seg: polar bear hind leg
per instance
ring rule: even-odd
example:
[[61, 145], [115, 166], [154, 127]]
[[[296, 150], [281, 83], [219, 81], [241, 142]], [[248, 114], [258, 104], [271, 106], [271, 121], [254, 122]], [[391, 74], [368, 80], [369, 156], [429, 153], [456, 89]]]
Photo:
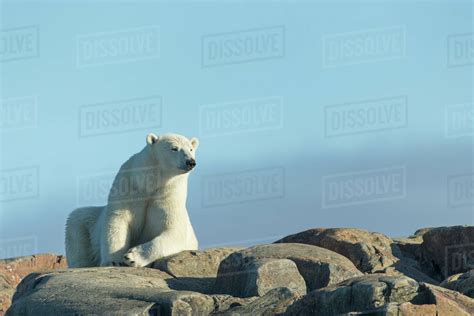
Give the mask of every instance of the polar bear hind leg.
[[83, 207], [75, 210], [68, 216], [66, 227], [66, 240], [65, 244], [66, 252], [66, 257], [69, 268], [91, 267], [98, 266], [99, 262], [99, 255], [97, 250], [92, 243], [94, 242], [92, 234], [98, 219], [104, 207]]

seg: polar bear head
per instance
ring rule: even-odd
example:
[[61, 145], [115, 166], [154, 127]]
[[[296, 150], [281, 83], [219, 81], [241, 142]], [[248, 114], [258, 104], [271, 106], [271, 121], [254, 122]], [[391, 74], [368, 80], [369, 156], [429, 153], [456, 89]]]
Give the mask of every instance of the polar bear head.
[[181, 135], [175, 134], [165, 134], [158, 136], [150, 132], [147, 137], [146, 141], [154, 159], [158, 162], [162, 169], [175, 174], [183, 174], [191, 171], [196, 165], [195, 153], [199, 145], [198, 139], [194, 137], [190, 140]]

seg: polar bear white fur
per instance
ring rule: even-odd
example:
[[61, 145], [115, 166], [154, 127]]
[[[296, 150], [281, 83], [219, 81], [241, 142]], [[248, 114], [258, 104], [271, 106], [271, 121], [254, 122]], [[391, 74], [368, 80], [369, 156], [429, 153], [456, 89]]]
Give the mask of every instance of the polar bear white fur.
[[122, 165], [113, 182], [106, 206], [78, 208], [69, 215], [66, 226], [66, 255], [69, 267], [85, 267], [119, 265], [142, 267], [150, 265], [157, 259], [186, 250], [197, 250], [198, 243], [187, 212], [186, 205], [188, 179], [189, 173], [195, 166], [195, 153], [199, 143], [195, 137], [189, 140], [183, 136], [175, 134], [167, 134], [160, 136], [150, 133], [147, 137], [147, 144], [143, 150], [133, 156]]

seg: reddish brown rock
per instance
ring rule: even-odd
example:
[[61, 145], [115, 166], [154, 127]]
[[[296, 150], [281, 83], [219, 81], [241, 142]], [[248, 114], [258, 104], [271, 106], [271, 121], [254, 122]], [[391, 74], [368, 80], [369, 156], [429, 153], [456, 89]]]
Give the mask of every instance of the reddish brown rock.
[[32, 272], [40, 272], [48, 270], [61, 269], [67, 268], [66, 260], [63, 256], [51, 254], [41, 254], [16, 258], [10, 259], [6, 259], [0, 260], [0, 316], [5, 314], [6, 311], [11, 304], [11, 300], [17, 286], [25, 276]]
[[363, 272], [373, 273], [384, 269], [390, 266], [399, 260], [392, 254], [392, 240], [388, 237], [382, 234], [354, 228], [334, 228], [330, 229], [320, 228], [315, 228], [285, 237], [275, 243], [300, 243], [312, 245], [324, 248], [340, 254], [350, 259], [357, 268]]

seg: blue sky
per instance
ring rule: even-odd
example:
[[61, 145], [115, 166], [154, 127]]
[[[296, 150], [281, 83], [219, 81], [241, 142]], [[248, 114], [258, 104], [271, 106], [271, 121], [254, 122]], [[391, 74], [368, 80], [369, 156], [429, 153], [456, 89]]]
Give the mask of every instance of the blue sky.
[[[172, 132], [199, 137], [198, 166], [190, 178], [188, 209], [202, 247], [227, 244], [252, 244], [269, 241], [310, 227], [358, 227], [397, 236], [406, 235], [421, 227], [472, 223], [473, 194], [472, 159], [473, 115], [472, 102], [474, 50], [472, 6], [470, 1], [368, 2], [319, 1], [309, 2], [184, 2], [174, 3], [153, 1], [110, 3], [43, 1], [4, 1], [1, 7], [0, 67], [1, 121], [0, 153], [0, 257], [41, 252], [63, 252], [64, 225], [67, 214], [77, 206], [104, 204], [108, 181], [127, 158], [143, 148], [147, 132]], [[119, 120], [116, 125], [106, 125], [106, 116]], [[323, 199], [333, 188], [332, 202]], [[355, 199], [351, 188], [362, 194]]]

